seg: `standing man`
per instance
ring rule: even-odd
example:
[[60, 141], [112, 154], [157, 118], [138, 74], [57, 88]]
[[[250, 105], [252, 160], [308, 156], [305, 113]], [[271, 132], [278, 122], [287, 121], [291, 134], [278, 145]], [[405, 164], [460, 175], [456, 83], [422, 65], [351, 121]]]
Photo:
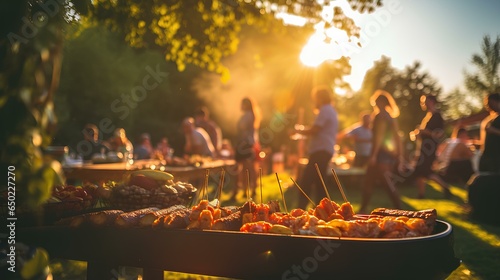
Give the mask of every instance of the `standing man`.
[[[315, 104], [317, 115], [312, 126], [310, 128], [294, 131], [309, 137], [308, 162], [300, 179], [300, 185], [306, 194], [314, 198], [318, 196], [318, 189], [322, 188], [321, 180], [317, 173], [315, 165], [317, 164], [323, 175], [327, 172], [328, 165], [334, 153], [334, 148], [338, 127], [338, 120], [337, 113], [332, 104], [332, 99], [333, 93], [329, 87], [321, 86], [313, 89], [312, 93]], [[308, 201], [302, 194], [299, 198], [299, 208], [306, 209]], [[317, 188], [313, 189], [313, 184]]]
[[444, 133], [444, 121], [437, 107], [437, 100], [435, 96], [429, 95], [423, 95], [420, 99], [420, 104], [423, 111], [428, 111], [418, 128], [411, 132], [417, 139], [417, 159], [414, 171], [411, 177], [414, 179], [418, 189], [418, 198], [425, 198], [426, 179], [429, 179], [434, 181], [440, 185], [443, 189], [446, 197], [450, 197], [451, 193], [449, 189], [449, 185], [445, 182], [436, 174], [432, 170], [433, 163], [436, 159], [436, 152]]

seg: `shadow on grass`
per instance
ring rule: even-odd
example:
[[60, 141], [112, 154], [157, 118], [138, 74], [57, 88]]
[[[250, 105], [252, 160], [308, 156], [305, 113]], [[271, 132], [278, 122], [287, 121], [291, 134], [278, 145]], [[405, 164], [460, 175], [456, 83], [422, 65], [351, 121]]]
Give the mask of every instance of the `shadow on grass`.
[[[500, 279], [500, 269], [498, 265], [500, 262], [500, 227], [490, 225], [478, 222], [470, 218], [468, 208], [465, 201], [467, 191], [462, 188], [452, 187], [453, 198], [447, 199], [443, 198], [443, 194], [439, 188], [433, 184], [427, 187], [427, 199], [415, 199], [410, 196], [403, 197], [405, 204], [410, 208], [417, 210], [428, 208], [435, 208], [438, 213], [438, 219], [448, 222], [453, 226], [455, 256], [463, 261], [463, 265], [453, 272], [448, 279]], [[408, 195], [409, 189], [402, 188], [402, 193]]]

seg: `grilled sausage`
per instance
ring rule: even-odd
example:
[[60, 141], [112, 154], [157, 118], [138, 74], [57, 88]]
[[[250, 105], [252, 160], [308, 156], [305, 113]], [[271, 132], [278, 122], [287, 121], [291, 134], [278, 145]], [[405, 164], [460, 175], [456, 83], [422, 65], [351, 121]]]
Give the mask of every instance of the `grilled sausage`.
[[134, 211], [123, 213], [118, 216], [115, 221], [115, 224], [120, 227], [128, 227], [137, 226], [139, 222], [140, 218], [141, 218], [145, 215], [159, 210], [160, 209], [154, 207], [150, 207], [150, 208], [139, 209]]
[[160, 218], [160, 217], [168, 215], [174, 212], [179, 210], [186, 209], [186, 207], [182, 205], [176, 205], [171, 207], [163, 209], [149, 213], [146, 214], [139, 219], [139, 226], [144, 227], [152, 226], [156, 219]]

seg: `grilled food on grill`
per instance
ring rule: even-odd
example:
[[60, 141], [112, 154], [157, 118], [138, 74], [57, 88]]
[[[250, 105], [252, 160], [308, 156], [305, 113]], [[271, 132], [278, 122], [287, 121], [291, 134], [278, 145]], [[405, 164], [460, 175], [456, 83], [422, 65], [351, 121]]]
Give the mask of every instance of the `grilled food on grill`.
[[146, 208], [133, 211], [120, 214], [115, 220], [115, 224], [120, 227], [131, 227], [136, 226], [138, 225], [141, 218], [147, 214], [149, 214], [157, 211], [160, 209], [153, 207], [149, 207], [151, 208]]

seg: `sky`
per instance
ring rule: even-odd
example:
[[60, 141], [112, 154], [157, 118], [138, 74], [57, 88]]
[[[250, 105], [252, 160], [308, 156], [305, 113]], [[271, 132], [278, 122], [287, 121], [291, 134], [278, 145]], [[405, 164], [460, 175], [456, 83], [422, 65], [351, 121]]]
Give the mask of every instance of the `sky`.
[[481, 52], [481, 44], [485, 35], [489, 35], [493, 41], [500, 33], [500, 0], [383, 0], [384, 6], [370, 15], [353, 16], [362, 31], [361, 42], [364, 46], [351, 54], [352, 72], [346, 79], [354, 91], [359, 91], [365, 72], [373, 66], [373, 62], [380, 59], [383, 54], [391, 58], [392, 66], [398, 69], [403, 69], [416, 61], [420, 61], [423, 69], [436, 79], [446, 93], [458, 87], [463, 87], [464, 69], [472, 73], [475, 69], [470, 61], [473, 54]]

